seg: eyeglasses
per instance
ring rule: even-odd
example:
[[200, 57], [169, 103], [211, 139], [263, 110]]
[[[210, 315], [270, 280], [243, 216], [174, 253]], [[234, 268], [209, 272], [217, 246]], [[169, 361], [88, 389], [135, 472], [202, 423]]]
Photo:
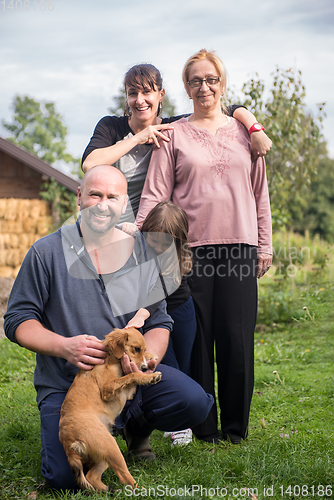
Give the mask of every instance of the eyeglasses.
[[207, 82], [205, 83], [209, 86], [213, 86], [220, 82], [221, 78], [219, 77], [207, 77], [209, 78], [202, 79], [196, 78], [192, 80], [188, 81], [188, 85], [192, 88], [196, 88], [201, 87], [203, 82]]

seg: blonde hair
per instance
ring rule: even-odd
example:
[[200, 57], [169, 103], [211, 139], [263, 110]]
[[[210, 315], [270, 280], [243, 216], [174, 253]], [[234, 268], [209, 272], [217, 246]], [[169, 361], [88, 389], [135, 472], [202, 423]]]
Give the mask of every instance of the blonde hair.
[[182, 279], [183, 275], [189, 273], [192, 268], [191, 252], [189, 248], [188, 235], [189, 228], [188, 217], [184, 210], [170, 201], [164, 201], [157, 204], [149, 213], [145, 219], [141, 229], [141, 233], [164, 233], [172, 236], [174, 241], [178, 259], [179, 269], [174, 269], [174, 276], [178, 275], [179, 270]]
[[[190, 68], [193, 64], [203, 60], [207, 60], [211, 62], [214, 66], [217, 72], [217, 76], [219, 76], [221, 80], [222, 87], [225, 93], [227, 82], [227, 72], [225, 67], [221, 59], [216, 55], [214, 51], [207, 51], [206, 49], [202, 49], [190, 57], [189, 57], [184, 66], [182, 74], [182, 78], [186, 91], [188, 85]], [[225, 107], [223, 103], [222, 105], [225, 112]]]

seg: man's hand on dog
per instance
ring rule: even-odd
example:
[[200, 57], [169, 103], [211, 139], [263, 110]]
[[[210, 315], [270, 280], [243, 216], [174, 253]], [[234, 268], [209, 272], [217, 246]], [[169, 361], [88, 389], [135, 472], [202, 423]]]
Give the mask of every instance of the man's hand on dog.
[[[132, 372], [140, 372], [139, 368], [138, 368], [134, 362], [130, 362], [130, 360], [128, 356], [124, 353], [121, 359], [121, 363], [124, 375], [125, 374], [126, 375]], [[147, 359], [148, 370], [144, 373], [152, 373], [156, 370], [157, 360], [153, 358], [148, 360]]]
[[91, 370], [95, 364], [103, 364], [104, 360], [107, 356], [106, 347], [97, 337], [90, 335], [80, 335], [74, 337], [68, 338], [66, 344], [66, 357], [67, 361], [81, 369], [87, 370]]

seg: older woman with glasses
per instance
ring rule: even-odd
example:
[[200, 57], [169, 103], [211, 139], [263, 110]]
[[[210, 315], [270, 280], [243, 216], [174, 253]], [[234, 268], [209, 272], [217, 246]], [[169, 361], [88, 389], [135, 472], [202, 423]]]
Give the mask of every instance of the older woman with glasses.
[[194, 350], [193, 377], [210, 393], [214, 395], [215, 357], [217, 367], [221, 433], [218, 429], [217, 407], [214, 407], [206, 421], [193, 432], [202, 440], [214, 442], [224, 439], [236, 444], [247, 437], [249, 414], [254, 382], [254, 332], [257, 310], [257, 280], [270, 268], [272, 256], [271, 216], [264, 158], [252, 160], [250, 134], [263, 127], [259, 124], [253, 124], [249, 131], [239, 122], [221, 111], [221, 96], [226, 90], [226, 73], [222, 61], [212, 52], [202, 50], [188, 59], [183, 71], [183, 82], [188, 95], [193, 102], [193, 113], [187, 118], [183, 118], [173, 124], [173, 129], [165, 132], [170, 141], [161, 143], [153, 152], [140, 203], [137, 221], [139, 226], [151, 208], [159, 202], [170, 199], [186, 211], [189, 219], [189, 237], [194, 260], [192, 276], [189, 280], [197, 314], [198, 327]]

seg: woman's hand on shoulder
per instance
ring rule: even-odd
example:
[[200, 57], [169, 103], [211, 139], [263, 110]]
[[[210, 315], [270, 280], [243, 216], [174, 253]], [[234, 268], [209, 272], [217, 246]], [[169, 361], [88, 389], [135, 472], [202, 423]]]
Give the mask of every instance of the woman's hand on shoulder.
[[134, 316], [127, 324], [125, 327], [125, 329], [132, 327], [139, 328], [143, 327], [146, 320], [150, 317], [150, 313], [148, 310], [144, 308], [140, 308]]
[[137, 230], [138, 232], [138, 228], [135, 223], [125, 222], [121, 224], [118, 224], [122, 231], [132, 236], [134, 235]]
[[160, 149], [160, 145], [158, 140], [159, 138], [167, 142], [171, 139], [160, 131], [163, 130], [172, 130], [173, 126], [166, 124], [160, 124], [158, 125], [151, 125], [147, 127], [143, 130], [139, 132], [134, 136], [138, 139], [138, 144], [155, 144]]
[[261, 157], [265, 156], [267, 152], [271, 149], [272, 145], [272, 143], [271, 139], [267, 136], [263, 130], [251, 133], [251, 148], [252, 156], [253, 160], [256, 160], [258, 156]]

